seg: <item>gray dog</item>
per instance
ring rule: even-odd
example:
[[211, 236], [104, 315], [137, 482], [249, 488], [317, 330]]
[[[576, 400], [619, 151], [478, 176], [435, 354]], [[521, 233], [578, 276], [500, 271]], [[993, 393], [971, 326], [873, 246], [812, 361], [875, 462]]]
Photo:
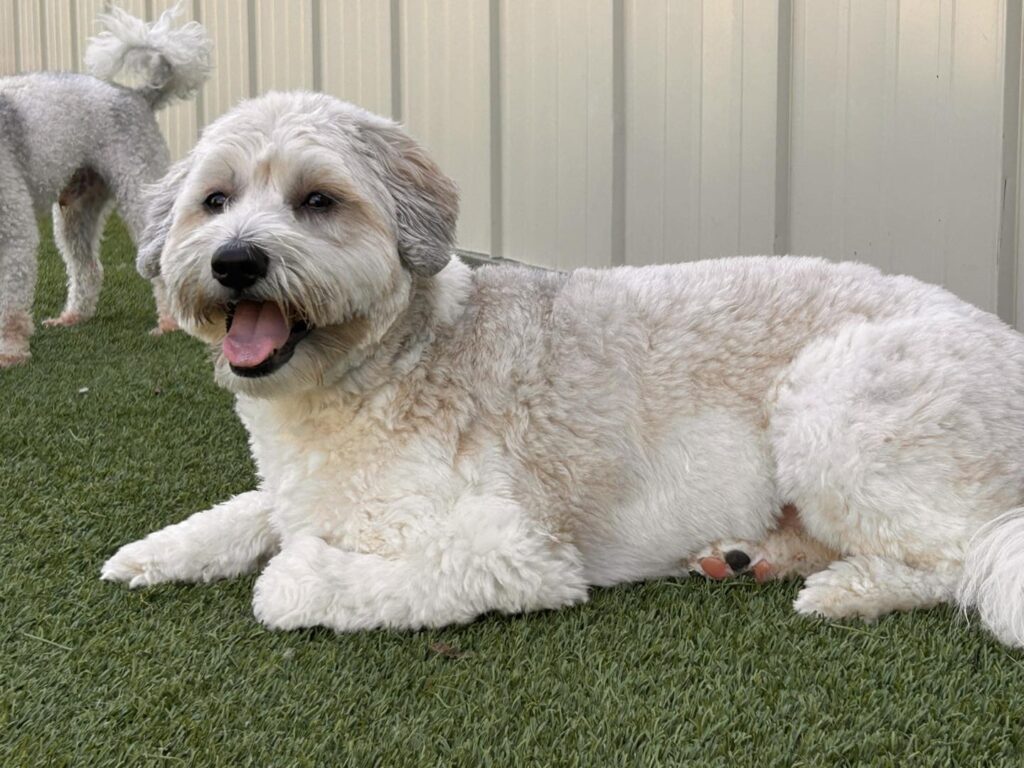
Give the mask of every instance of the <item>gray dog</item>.
[[[195, 21], [173, 30], [173, 9], [149, 25], [116, 8], [99, 18], [104, 31], [91, 40], [84, 59], [91, 74], [34, 73], [0, 79], [0, 368], [27, 361], [32, 327], [31, 311], [37, 271], [38, 219], [52, 205], [55, 240], [68, 269], [68, 294], [63, 312], [45, 324], [70, 326], [90, 318], [95, 312], [102, 276], [98, 247], [106, 216], [115, 203], [137, 243], [145, 221], [141, 187], [160, 178], [169, 163], [168, 151], [153, 112], [176, 98], [189, 98], [209, 75], [211, 43], [203, 28]], [[162, 283], [154, 281], [160, 331], [175, 327], [164, 307]], [[122, 72], [137, 74], [143, 82], [133, 89], [112, 83], [110, 79]]]

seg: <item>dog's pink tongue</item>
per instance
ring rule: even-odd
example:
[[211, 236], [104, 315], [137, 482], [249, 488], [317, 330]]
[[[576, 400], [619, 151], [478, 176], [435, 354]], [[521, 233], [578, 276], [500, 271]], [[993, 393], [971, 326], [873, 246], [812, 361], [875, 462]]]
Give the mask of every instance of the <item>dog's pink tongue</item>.
[[273, 353], [287, 342], [290, 332], [287, 322], [277, 305], [272, 302], [243, 301], [237, 305], [230, 328], [223, 342], [222, 349], [225, 356], [232, 366], [244, 368], [256, 367], [268, 359]]

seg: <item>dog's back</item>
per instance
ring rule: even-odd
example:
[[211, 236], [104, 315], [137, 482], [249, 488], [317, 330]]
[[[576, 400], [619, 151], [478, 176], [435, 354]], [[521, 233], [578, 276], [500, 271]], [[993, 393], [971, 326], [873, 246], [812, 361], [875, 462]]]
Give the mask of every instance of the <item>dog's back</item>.
[[[996, 370], [989, 349], [1004, 348], [998, 366], [1007, 398], [1024, 397], [1024, 340], [994, 317], [963, 302], [943, 289], [908, 277], [884, 275], [871, 266], [809, 258], [752, 257], [655, 267], [590, 270], [554, 275], [524, 269], [483, 268], [474, 275], [473, 318], [452, 347], [479, 351], [475, 357], [450, 367], [473, 372], [462, 382], [469, 396], [487, 392], [494, 418], [487, 426], [501, 434], [521, 423], [531, 428], [507, 441], [524, 482], [518, 493], [529, 498], [535, 483], [544, 489], [534, 505], [555, 517], [582, 523], [573, 533], [589, 564], [588, 579], [600, 584], [673, 573], [679, 566], [679, 546], [706, 537], [707, 520], [728, 521], [727, 529], [756, 539], [761, 513], [778, 492], [766, 440], [780, 384], [792, 377], [794, 362], [851, 330], [940, 326], [953, 341], [970, 338], [981, 366]], [[1005, 452], [1013, 451], [1023, 424], [1007, 422], [986, 427]], [[906, 337], [907, 349], [916, 350], [913, 334]], [[686, 515], [688, 509], [704, 509], [704, 516]], [[637, 521], [657, 520], [649, 529]], [[824, 384], [816, 396], [827, 396]]]
[[168, 153], [151, 108], [140, 92], [87, 75], [70, 73], [32, 73], [0, 79], [0, 142], [22, 170], [38, 214], [43, 215], [72, 174], [80, 167], [93, 167], [104, 177], [114, 158], [134, 153], [139, 159], [163, 167], [168, 161]]

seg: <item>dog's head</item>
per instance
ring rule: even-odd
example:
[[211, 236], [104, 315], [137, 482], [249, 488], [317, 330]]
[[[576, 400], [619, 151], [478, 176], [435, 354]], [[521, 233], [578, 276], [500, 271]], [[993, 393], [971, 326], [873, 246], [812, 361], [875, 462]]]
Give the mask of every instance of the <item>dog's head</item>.
[[217, 381], [234, 391], [260, 396], [318, 386], [382, 336], [408, 304], [414, 278], [433, 276], [448, 263], [454, 242], [458, 200], [454, 183], [439, 171], [420, 146], [391, 121], [325, 95], [309, 93], [274, 93], [241, 104], [209, 126], [189, 156], [173, 167], [150, 192], [149, 220], [138, 256], [138, 269], [145, 277], [162, 277], [168, 289], [171, 311], [187, 331], [214, 346]]

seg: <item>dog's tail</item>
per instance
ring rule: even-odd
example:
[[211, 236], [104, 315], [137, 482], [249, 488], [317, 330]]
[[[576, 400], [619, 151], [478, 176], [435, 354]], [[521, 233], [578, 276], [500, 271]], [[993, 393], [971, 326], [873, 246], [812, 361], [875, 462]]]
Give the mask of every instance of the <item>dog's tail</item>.
[[964, 576], [959, 589], [958, 600], [964, 609], [976, 609], [984, 625], [1000, 640], [1009, 646], [1024, 647], [1024, 507], [1011, 510], [992, 520], [977, 531], [970, 542], [964, 564]]
[[85, 63], [89, 72], [100, 79], [111, 81], [121, 73], [141, 77], [142, 82], [136, 89], [155, 111], [175, 98], [185, 99], [191, 96], [208, 77], [211, 69], [210, 58], [212, 43], [204, 28], [197, 22], [190, 22], [177, 29], [172, 28], [173, 19], [179, 12], [179, 6], [175, 6], [162, 14], [155, 22], [148, 24], [118, 8], [112, 8], [98, 18], [103, 30], [90, 40], [85, 55]]

